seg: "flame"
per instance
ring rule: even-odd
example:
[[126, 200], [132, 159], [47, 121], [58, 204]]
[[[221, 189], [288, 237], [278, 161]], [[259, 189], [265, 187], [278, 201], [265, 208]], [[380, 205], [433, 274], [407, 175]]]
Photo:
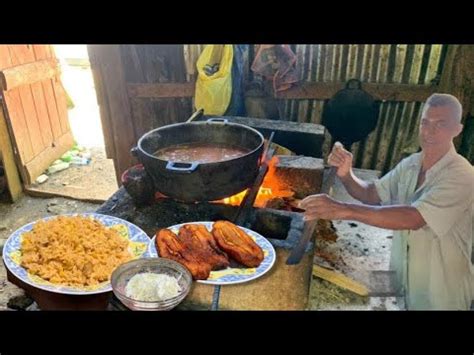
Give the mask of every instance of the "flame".
[[[276, 197], [291, 197], [295, 194], [293, 191], [288, 189], [278, 178], [276, 172], [276, 167], [278, 163], [278, 157], [274, 156], [269, 163], [269, 169], [259, 190], [254, 204], [255, 207], [265, 207], [266, 203], [270, 200]], [[247, 191], [247, 189], [237, 194], [223, 199], [217, 202], [236, 206], [240, 205], [244, 198]]]

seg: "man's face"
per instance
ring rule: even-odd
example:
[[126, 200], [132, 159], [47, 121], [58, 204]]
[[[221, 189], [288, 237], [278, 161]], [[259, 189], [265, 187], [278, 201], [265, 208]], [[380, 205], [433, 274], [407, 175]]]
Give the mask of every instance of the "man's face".
[[451, 108], [442, 106], [436, 107], [432, 107], [428, 106], [424, 111], [421, 119], [419, 132], [420, 144], [423, 149], [433, 149], [445, 147], [451, 143], [454, 137], [455, 137], [462, 131], [462, 125], [455, 119]]

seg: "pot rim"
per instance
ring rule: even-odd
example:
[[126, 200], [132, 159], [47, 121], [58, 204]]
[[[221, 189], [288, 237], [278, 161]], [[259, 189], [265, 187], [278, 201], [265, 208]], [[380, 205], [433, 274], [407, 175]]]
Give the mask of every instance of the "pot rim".
[[137, 147], [140, 153], [150, 158], [163, 162], [169, 162], [170, 160], [161, 159], [145, 151], [142, 147], [142, 142], [150, 135], [158, 131], [170, 128], [186, 125], [215, 125], [224, 126], [226, 125], [240, 127], [251, 131], [258, 135], [261, 139], [260, 144], [256, 148], [249, 152], [244, 155], [240, 156], [230, 159], [222, 161], [202, 163], [199, 163], [199, 165], [203, 165], [210, 166], [214, 164], [221, 164], [225, 162], [230, 162], [255, 153], [264, 146], [265, 139], [263, 135], [257, 130], [249, 126], [237, 123], [229, 122], [222, 123], [218, 122], [199, 121], [197, 122], [185, 122], [177, 123], [160, 127], [152, 130], [146, 133], [138, 140]]

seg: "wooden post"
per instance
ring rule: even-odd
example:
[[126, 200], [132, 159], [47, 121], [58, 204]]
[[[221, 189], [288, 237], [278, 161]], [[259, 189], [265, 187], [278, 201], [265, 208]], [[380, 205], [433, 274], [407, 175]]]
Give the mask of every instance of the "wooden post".
[[[148, 79], [153, 73], [150, 69], [144, 68], [141, 59], [140, 54], [143, 49], [136, 45], [127, 45], [122, 47], [122, 58], [124, 67], [124, 71], [127, 83], [131, 82], [138, 83], [146, 83]], [[148, 99], [134, 99], [133, 95], [130, 95], [129, 89], [128, 92], [130, 99], [133, 122], [137, 136], [135, 137], [137, 140], [144, 134], [153, 128], [153, 119], [155, 115], [152, 101]]]
[[2, 106], [2, 101], [0, 98], [0, 160], [3, 164], [4, 169], [7, 182], [7, 187], [10, 193], [11, 198], [13, 202], [17, 201], [22, 195], [22, 185], [16, 164], [15, 165], [15, 160], [13, 148], [8, 129]]
[[[130, 149], [135, 145], [142, 134], [155, 127], [185, 120], [192, 113], [184, 101], [178, 98], [166, 98], [162, 100], [156, 100], [138, 101], [149, 98], [142, 93], [140, 97], [130, 96], [130, 92], [143, 89], [127, 85], [127, 82], [158, 83], [184, 83], [186, 78], [184, 64], [183, 49], [181, 45], [126, 46], [110, 45], [89, 45], [88, 49], [100, 110], [106, 148], [107, 157], [113, 158], [116, 169], [117, 179], [120, 185], [120, 174], [136, 162], [130, 153]], [[145, 85], [145, 95], [150, 89]], [[152, 94], [156, 93], [152, 87]]]
[[107, 155], [109, 158], [113, 158], [115, 167], [117, 180], [120, 186], [120, 175], [135, 162], [130, 153], [130, 149], [135, 146], [136, 142], [130, 102], [127, 90], [125, 77], [121, 53], [121, 46], [117, 45], [89, 45], [88, 49], [100, 110]]

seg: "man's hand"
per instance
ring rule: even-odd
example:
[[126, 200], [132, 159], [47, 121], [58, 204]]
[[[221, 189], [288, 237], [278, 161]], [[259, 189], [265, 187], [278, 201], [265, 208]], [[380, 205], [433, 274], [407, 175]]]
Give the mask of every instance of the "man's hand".
[[343, 203], [335, 200], [325, 194], [315, 194], [307, 197], [300, 202], [299, 207], [306, 210], [304, 213], [304, 219], [305, 221], [317, 219], [324, 219], [333, 220], [344, 219], [348, 217], [347, 212], [346, 205]]
[[341, 178], [345, 177], [349, 175], [352, 167], [353, 159], [353, 155], [343, 147], [341, 143], [337, 142], [334, 145], [332, 150], [328, 158], [328, 163], [329, 165], [337, 167], [337, 173], [336, 171], [337, 176]]
[[304, 220], [307, 221], [317, 219], [340, 220], [355, 220], [367, 224], [381, 228], [396, 230], [416, 230], [426, 225], [426, 222], [421, 214], [415, 207], [407, 205], [381, 206], [373, 206], [339, 202], [324, 194], [310, 195], [300, 202], [299, 206], [307, 211], [304, 212]]

